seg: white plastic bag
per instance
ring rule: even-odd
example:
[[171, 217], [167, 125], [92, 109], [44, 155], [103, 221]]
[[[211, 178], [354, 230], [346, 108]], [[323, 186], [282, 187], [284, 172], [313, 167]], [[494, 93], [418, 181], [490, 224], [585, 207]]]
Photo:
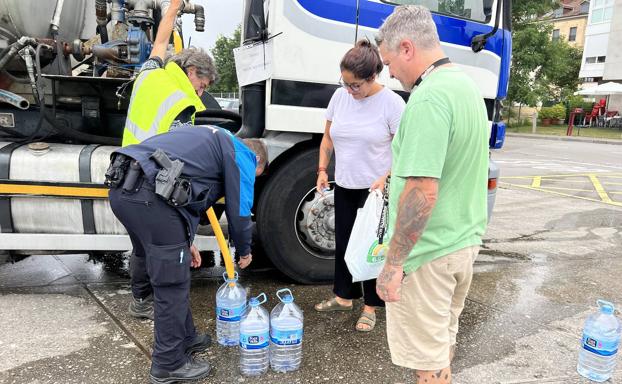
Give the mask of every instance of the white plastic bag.
[[358, 209], [356, 219], [349, 240], [345, 255], [345, 260], [354, 282], [376, 279], [383, 267], [388, 244], [384, 243], [379, 245], [378, 230], [382, 214], [383, 202], [383, 196], [381, 192], [377, 190], [373, 190], [369, 195], [363, 207]]

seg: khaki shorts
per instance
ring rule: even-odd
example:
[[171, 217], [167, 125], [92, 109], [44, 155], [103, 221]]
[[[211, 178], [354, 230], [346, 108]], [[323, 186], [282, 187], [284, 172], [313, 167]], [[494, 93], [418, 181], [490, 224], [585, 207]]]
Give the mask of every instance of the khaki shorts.
[[451, 345], [455, 344], [458, 330], [458, 318], [463, 308], [472, 279], [473, 265], [479, 251], [479, 246], [472, 246], [444, 256], [422, 266], [405, 277], [402, 284], [400, 302], [386, 303], [387, 335], [393, 364], [417, 370], [439, 370], [450, 366], [449, 354]]

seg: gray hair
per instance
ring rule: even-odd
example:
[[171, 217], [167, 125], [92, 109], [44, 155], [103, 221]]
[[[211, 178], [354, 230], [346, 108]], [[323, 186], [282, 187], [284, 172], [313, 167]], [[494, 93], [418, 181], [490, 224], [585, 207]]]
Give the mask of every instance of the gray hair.
[[166, 63], [173, 62], [180, 66], [182, 70], [187, 73], [188, 68], [195, 67], [197, 76], [204, 77], [210, 80], [210, 84], [215, 83], [218, 79], [217, 72], [212, 59], [207, 52], [200, 48], [190, 47], [191, 48], [184, 49], [180, 52], [171, 56], [166, 59]]
[[375, 38], [378, 45], [385, 44], [386, 48], [391, 51], [397, 50], [400, 42], [405, 39], [411, 40], [415, 46], [424, 50], [434, 49], [440, 46], [439, 38], [436, 26], [433, 20], [430, 12], [426, 7], [418, 5], [406, 5], [396, 7], [393, 12], [384, 22], [380, 28], [377, 37]]
[[260, 139], [254, 138], [246, 138], [242, 140], [247, 147], [259, 158], [258, 160], [257, 167], [264, 171], [268, 165], [268, 153], [266, 144]]

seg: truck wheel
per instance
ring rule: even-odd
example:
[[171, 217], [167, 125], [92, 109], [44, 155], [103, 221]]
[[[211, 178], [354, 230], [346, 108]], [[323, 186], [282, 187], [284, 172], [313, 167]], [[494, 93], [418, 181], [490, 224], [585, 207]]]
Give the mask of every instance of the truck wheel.
[[[257, 205], [257, 227], [259, 236], [265, 252], [276, 267], [287, 276], [298, 282], [305, 284], [323, 282], [333, 279], [335, 242], [334, 233], [334, 202], [332, 189], [322, 196], [315, 191], [318, 148], [302, 152], [289, 160], [287, 166], [280, 167], [268, 180]], [[329, 171], [331, 180], [333, 172], [332, 166]]]

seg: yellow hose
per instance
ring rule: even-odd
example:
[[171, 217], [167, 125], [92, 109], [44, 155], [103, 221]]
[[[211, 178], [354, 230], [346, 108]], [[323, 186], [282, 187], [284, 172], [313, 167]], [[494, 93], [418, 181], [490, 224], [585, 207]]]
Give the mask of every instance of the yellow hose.
[[235, 274], [233, 262], [230, 254], [228, 245], [225, 239], [221, 228], [213, 208], [210, 207], [207, 211], [207, 215], [214, 232], [224, 261], [227, 274], [229, 279], [233, 279]]
[[174, 51], [175, 53], [179, 53], [183, 48], [183, 42], [180, 35], [177, 30], [174, 30], [173, 33], [173, 37]]

